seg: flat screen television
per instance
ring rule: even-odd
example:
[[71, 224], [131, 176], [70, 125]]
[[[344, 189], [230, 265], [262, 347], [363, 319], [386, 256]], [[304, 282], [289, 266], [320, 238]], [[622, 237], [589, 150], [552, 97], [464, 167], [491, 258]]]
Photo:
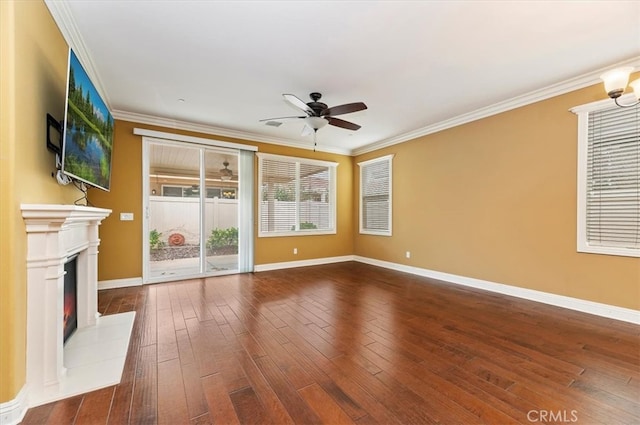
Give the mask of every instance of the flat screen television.
[[110, 189], [114, 123], [112, 115], [72, 49], [69, 49], [69, 57], [65, 117], [63, 125], [62, 161], [61, 171], [72, 178], [106, 191]]

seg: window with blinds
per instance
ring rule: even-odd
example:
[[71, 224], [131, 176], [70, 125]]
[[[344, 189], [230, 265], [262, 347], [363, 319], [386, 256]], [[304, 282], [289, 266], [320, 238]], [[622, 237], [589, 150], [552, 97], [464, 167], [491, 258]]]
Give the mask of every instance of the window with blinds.
[[259, 236], [280, 236], [322, 234], [336, 233], [336, 196], [336, 173], [337, 163], [299, 158], [265, 154], [258, 154], [259, 160], [260, 199], [259, 206]]
[[579, 173], [578, 250], [584, 252], [640, 257], [640, 107], [620, 108], [607, 102], [607, 106], [598, 108], [593, 106], [579, 112]]
[[391, 236], [392, 232], [392, 198], [391, 194], [392, 190], [392, 161], [393, 155], [386, 156], [367, 161], [358, 163], [360, 170], [360, 233]]

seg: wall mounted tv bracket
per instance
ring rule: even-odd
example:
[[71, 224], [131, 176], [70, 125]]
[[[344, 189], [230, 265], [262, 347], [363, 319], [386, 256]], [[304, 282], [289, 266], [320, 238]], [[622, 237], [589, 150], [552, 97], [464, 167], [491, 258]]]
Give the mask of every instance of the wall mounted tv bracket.
[[[71, 183], [71, 178], [61, 171], [62, 163], [63, 139], [62, 126], [63, 126], [62, 122], [58, 121], [51, 115], [47, 113], [47, 120], [46, 143], [47, 149], [55, 153], [56, 157], [56, 172], [52, 172], [52, 177], [56, 178], [59, 184], [64, 185]], [[51, 131], [55, 129], [55, 133]]]

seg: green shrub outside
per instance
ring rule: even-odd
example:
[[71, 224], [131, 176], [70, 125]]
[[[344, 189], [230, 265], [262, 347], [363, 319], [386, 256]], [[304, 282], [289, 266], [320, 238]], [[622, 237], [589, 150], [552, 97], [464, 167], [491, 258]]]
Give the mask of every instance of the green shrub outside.
[[150, 247], [153, 251], [153, 249], [158, 249], [164, 247], [165, 243], [165, 242], [161, 240], [162, 233], [157, 231], [158, 230], [154, 229], [150, 231], [149, 238]]
[[224, 247], [231, 246], [238, 246], [238, 228], [234, 227], [225, 229], [213, 229], [206, 243], [207, 248], [214, 250]]

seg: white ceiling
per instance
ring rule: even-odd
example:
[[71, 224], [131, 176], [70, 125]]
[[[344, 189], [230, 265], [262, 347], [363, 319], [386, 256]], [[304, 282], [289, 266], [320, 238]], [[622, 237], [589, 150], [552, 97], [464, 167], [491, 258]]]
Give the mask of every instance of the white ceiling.
[[289, 121], [277, 128], [264, 125], [259, 119], [296, 115], [296, 110], [282, 99], [282, 93], [291, 93], [308, 102], [308, 93], [319, 90], [328, 106], [363, 101], [369, 109], [339, 117], [363, 126], [358, 132], [327, 126], [317, 132], [318, 149], [353, 154], [446, 127], [447, 123], [462, 122], [595, 83], [601, 70], [623, 63], [640, 66], [640, 1], [208, 1], [72, 1], [46, 0], [52, 15], [103, 94], [115, 117], [290, 145], [313, 146], [313, 136], [301, 137], [303, 123]]

